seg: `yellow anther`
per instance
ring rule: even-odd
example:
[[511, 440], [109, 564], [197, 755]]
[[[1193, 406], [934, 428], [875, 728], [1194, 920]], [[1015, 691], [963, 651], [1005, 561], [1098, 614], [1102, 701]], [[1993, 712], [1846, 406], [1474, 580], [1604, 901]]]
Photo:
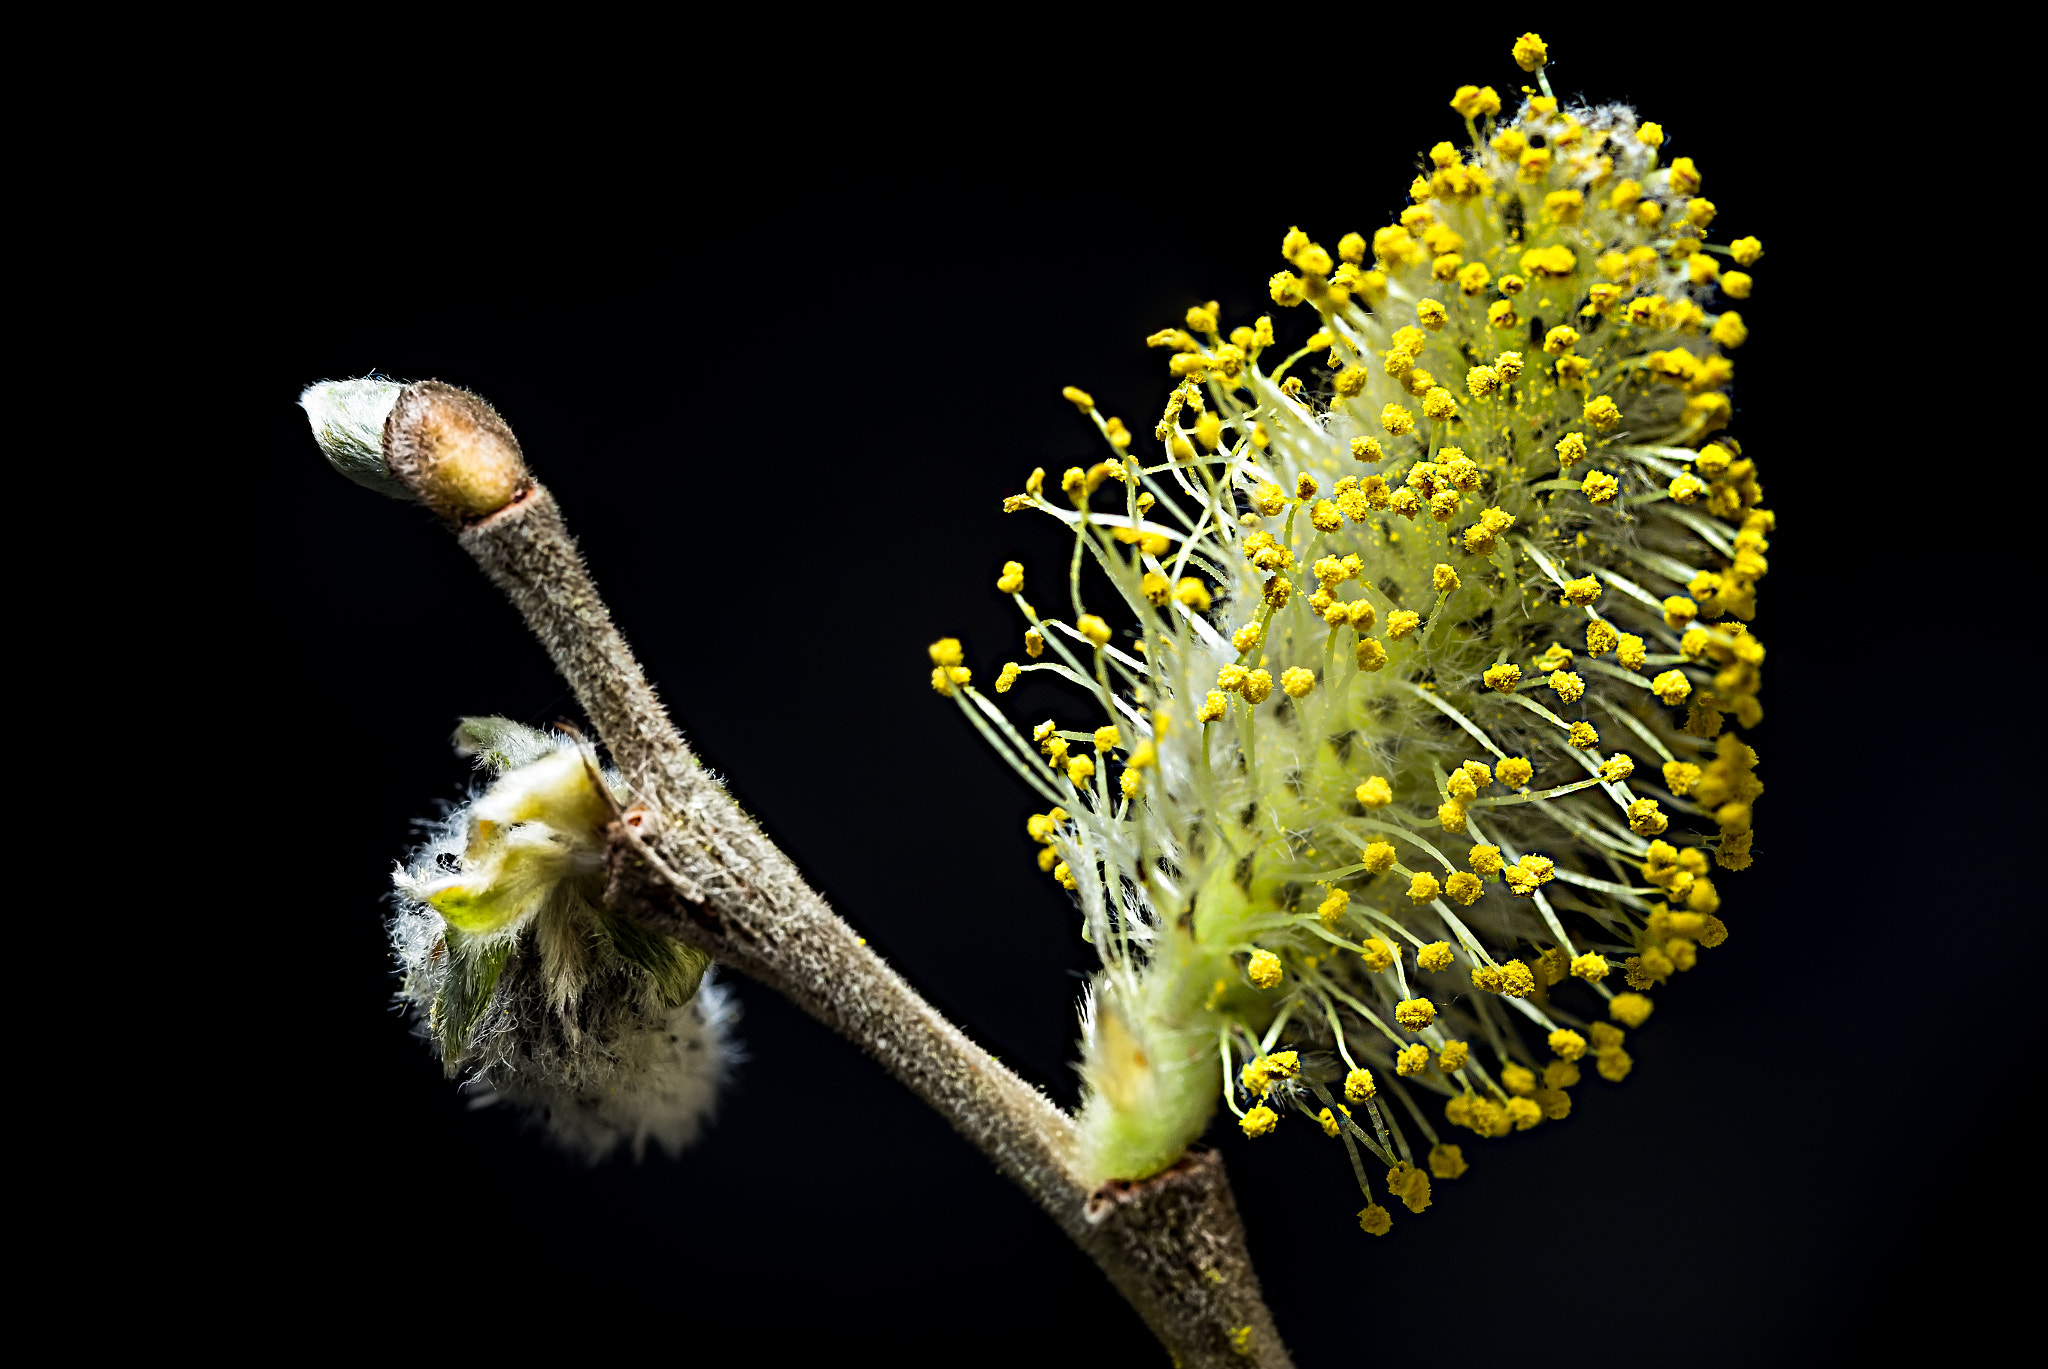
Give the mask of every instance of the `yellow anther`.
[[1506, 1103], [1504, 1111], [1516, 1130], [1526, 1130], [1538, 1124], [1543, 1118], [1542, 1108], [1530, 1097], [1513, 1097]]
[[1502, 982], [1500, 992], [1509, 997], [1524, 998], [1533, 993], [1536, 987], [1534, 974], [1525, 963], [1518, 959], [1508, 961], [1500, 967]]
[[1418, 872], [1412, 877], [1411, 884], [1407, 892], [1412, 901], [1418, 905], [1428, 904], [1440, 895], [1441, 890], [1438, 880], [1429, 872]]
[[1575, 703], [1584, 694], [1585, 686], [1583, 678], [1575, 673], [1560, 670], [1552, 672], [1548, 679], [1548, 684], [1565, 704]]
[[997, 589], [1004, 594], [1013, 594], [1021, 592], [1024, 582], [1024, 568], [1021, 563], [1014, 561], [1006, 561], [997, 583]]
[[1548, 1044], [1553, 1053], [1563, 1061], [1570, 1062], [1580, 1059], [1587, 1050], [1586, 1040], [1579, 1033], [1566, 1029], [1558, 1029], [1551, 1032], [1548, 1037]]
[[1680, 596], [1671, 596], [1662, 601], [1663, 614], [1666, 625], [1675, 629], [1684, 630], [1698, 616], [1699, 606], [1691, 599]]
[[1350, 451], [1353, 458], [1362, 462], [1373, 463], [1384, 459], [1384, 450], [1376, 438], [1365, 436], [1351, 438]]
[[1388, 617], [1386, 635], [1389, 640], [1401, 640], [1413, 632], [1420, 625], [1421, 619], [1419, 614], [1410, 610], [1393, 610]]
[[1650, 1016], [1654, 1006], [1652, 1000], [1640, 993], [1621, 993], [1609, 1002], [1610, 1016], [1630, 1029], [1639, 1028]]
[[1412, 1077], [1425, 1073], [1431, 1061], [1430, 1049], [1425, 1045], [1418, 1043], [1404, 1048], [1396, 1052], [1396, 1074], [1403, 1077]]
[[1673, 669], [1662, 672], [1651, 681], [1651, 691], [1665, 704], [1675, 706], [1685, 701], [1692, 692], [1691, 682], [1681, 671]]
[[1282, 674], [1280, 681], [1283, 691], [1291, 698], [1300, 699], [1312, 692], [1316, 682], [1314, 673], [1310, 670], [1298, 667], [1285, 670]]
[[1377, 874], [1383, 873], [1392, 867], [1397, 858], [1395, 848], [1389, 843], [1382, 841], [1374, 841], [1369, 843], [1361, 854], [1360, 861], [1368, 873]]
[[1358, 785], [1355, 792], [1356, 801], [1367, 810], [1375, 810], [1385, 807], [1391, 803], [1393, 798], [1391, 787], [1386, 777], [1374, 775]]
[[1111, 751], [1117, 749], [1121, 744], [1119, 728], [1114, 724], [1098, 727], [1093, 734], [1093, 743], [1098, 752]]
[[1583, 418], [1587, 424], [1602, 433], [1611, 432], [1618, 428], [1622, 420], [1619, 408], [1611, 397], [1602, 394], [1587, 402], [1583, 409]]
[[[1489, 324], [1496, 329], [1509, 330], [1519, 327], [1520, 319], [1512, 303], [1508, 299], [1496, 300], [1489, 306], [1487, 316]], [[1501, 282], [1501, 288], [1506, 289], [1508, 281], [1519, 279], [1514, 277], [1504, 277]]]
[[1499, 114], [1501, 107], [1500, 98], [1492, 87], [1479, 87], [1465, 84], [1457, 89], [1450, 102], [1451, 107], [1463, 117], [1468, 119]]
[[1277, 1125], [1278, 1115], [1274, 1110], [1263, 1104], [1258, 1104], [1249, 1110], [1240, 1121], [1240, 1126], [1244, 1135], [1250, 1138], [1262, 1137], [1271, 1133]]
[[1477, 900], [1484, 888], [1482, 881], [1474, 874], [1462, 871], [1451, 874], [1445, 883], [1445, 893], [1461, 905], [1469, 905]]
[[1248, 674], [1241, 688], [1242, 695], [1249, 704], [1256, 705], [1263, 702], [1272, 692], [1274, 681], [1270, 673], [1263, 669], [1256, 669]]
[[1207, 613], [1212, 607], [1211, 594], [1202, 580], [1192, 577], [1186, 577], [1181, 579], [1175, 588], [1173, 597], [1176, 601], [1197, 613]]
[[962, 665], [964, 658], [962, 645], [958, 638], [946, 637], [930, 644], [928, 652], [932, 665], [939, 667], [956, 667]]
[[1094, 614], [1083, 614], [1077, 620], [1075, 625], [1078, 632], [1098, 649], [1106, 646], [1111, 638], [1111, 630], [1104, 620]]
[[1600, 773], [1603, 781], [1614, 783], [1628, 778], [1634, 772], [1634, 760], [1624, 753], [1617, 753], [1604, 762]]
[[1561, 356], [1570, 351], [1580, 340], [1580, 335], [1577, 330], [1567, 325], [1559, 325], [1550, 329], [1545, 336], [1542, 350], [1554, 356]]
[[1377, 937], [1371, 937], [1363, 943], [1362, 958], [1368, 970], [1375, 973], [1382, 972], [1391, 967], [1399, 957], [1396, 950], [1383, 940]]
[[1282, 980], [1282, 965], [1279, 957], [1271, 951], [1257, 949], [1251, 955], [1247, 964], [1247, 975], [1251, 983], [1259, 989], [1268, 990], [1277, 986]]
[[1066, 772], [1069, 782], [1078, 788], [1085, 788], [1096, 771], [1095, 761], [1085, 756], [1077, 756], [1067, 761]]
[[1467, 816], [1465, 806], [1455, 798], [1439, 805], [1437, 812], [1438, 818], [1443, 830], [1452, 833], [1463, 833], [1467, 828]]
[[1062, 396], [1069, 402], [1075, 405], [1081, 412], [1085, 413], [1095, 408], [1095, 402], [1092, 396], [1086, 392], [1074, 386], [1067, 386], [1062, 389]]
[[1572, 975], [1592, 983], [1597, 983], [1606, 976], [1610, 968], [1603, 957], [1596, 953], [1586, 953], [1573, 958], [1570, 964], [1570, 971]]
[[1402, 436], [1414, 431], [1414, 418], [1410, 411], [1398, 405], [1390, 403], [1383, 407], [1380, 420], [1385, 431], [1392, 436]]
[[1701, 767], [1689, 763], [1672, 761], [1665, 764], [1662, 771], [1666, 786], [1673, 795], [1683, 796], [1691, 792], [1703, 776]]
[[1647, 657], [1646, 644], [1641, 637], [1633, 634], [1621, 633], [1618, 637], [1616, 655], [1618, 663], [1629, 670], [1641, 670], [1646, 663]]
[[1013, 687], [1021, 672], [1021, 666], [1015, 662], [1007, 662], [1002, 667], [995, 685], [995, 691], [1000, 694], [1006, 693]]
[[1489, 688], [1503, 694], [1513, 694], [1519, 682], [1521, 673], [1519, 667], [1512, 664], [1504, 663], [1487, 668], [1482, 674], [1482, 682]]
[[1688, 472], [1682, 472], [1672, 479], [1666, 491], [1674, 501], [1683, 504], [1691, 504], [1701, 495], [1707, 493], [1708, 487], [1705, 481]]
[[1196, 717], [1198, 723], [1207, 724], [1219, 721], [1226, 715], [1228, 706], [1228, 695], [1221, 692], [1209, 691], [1204, 702], [1197, 710]]
[[1627, 806], [1626, 813], [1631, 830], [1641, 835], [1661, 834], [1668, 828], [1668, 819], [1662, 814], [1656, 801], [1648, 798], [1639, 798]]
[[1599, 745], [1599, 733], [1590, 723], [1580, 721], [1571, 723], [1568, 734], [1568, 744], [1577, 749], [1591, 749]]
[[1584, 479], [1581, 487], [1588, 500], [1598, 506], [1613, 502], [1620, 492], [1618, 478], [1611, 474], [1595, 470], [1588, 473]]
[[1515, 42], [1512, 55], [1523, 71], [1533, 72], [1547, 63], [1547, 47], [1541, 37], [1531, 31], [1520, 36]]

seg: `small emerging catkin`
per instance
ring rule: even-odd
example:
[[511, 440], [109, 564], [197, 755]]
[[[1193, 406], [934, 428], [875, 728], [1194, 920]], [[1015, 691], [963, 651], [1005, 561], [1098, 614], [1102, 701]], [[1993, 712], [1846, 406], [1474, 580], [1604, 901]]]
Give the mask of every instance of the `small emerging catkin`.
[[592, 1163], [623, 1146], [638, 1157], [650, 1142], [672, 1154], [690, 1143], [710, 1116], [735, 1051], [726, 1038], [734, 1009], [707, 973], [708, 957], [612, 911], [605, 904], [604, 832], [624, 787], [615, 775], [600, 773], [576, 741], [497, 718], [464, 719], [455, 741], [493, 780], [433, 830], [428, 841], [394, 877], [400, 905], [389, 929], [403, 979], [400, 994], [452, 1076], [485, 1099], [522, 1106], [562, 1148]]

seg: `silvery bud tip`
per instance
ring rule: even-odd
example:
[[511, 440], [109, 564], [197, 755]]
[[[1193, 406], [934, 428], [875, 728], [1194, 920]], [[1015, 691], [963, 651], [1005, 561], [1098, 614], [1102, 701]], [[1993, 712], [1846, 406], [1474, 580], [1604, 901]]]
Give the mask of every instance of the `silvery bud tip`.
[[306, 388], [298, 401], [306, 412], [315, 440], [332, 466], [350, 480], [393, 498], [412, 500], [416, 496], [391, 473], [384, 456], [383, 433], [386, 419], [404, 388], [397, 382], [374, 377], [320, 382]]

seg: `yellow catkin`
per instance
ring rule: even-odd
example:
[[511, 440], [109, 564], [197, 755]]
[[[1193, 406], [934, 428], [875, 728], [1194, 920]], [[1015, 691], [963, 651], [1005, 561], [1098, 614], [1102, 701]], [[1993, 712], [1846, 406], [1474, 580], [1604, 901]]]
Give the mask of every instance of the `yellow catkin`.
[[[1704, 197], [1701, 165], [1667, 155], [1665, 130], [1619, 106], [1584, 107], [1548, 92], [1549, 45], [1532, 33], [1495, 50], [1513, 85], [1445, 88], [1465, 132], [1428, 146], [1402, 206], [1387, 219], [1277, 232], [1265, 312], [1234, 319], [1215, 301], [1182, 301], [1147, 339], [1170, 375], [1164, 406], [1128, 428], [1076, 388], [1064, 393], [1094, 454], [1029, 476], [1003, 507], [1057, 516], [1077, 543], [1031, 582], [1096, 595], [1100, 615], [1026, 605], [1024, 560], [1003, 563], [995, 585], [1021, 608], [1035, 682], [1074, 682], [1097, 712], [1031, 736], [1065, 805], [1026, 824], [1039, 865], [1115, 932], [1094, 947], [1141, 1004], [1171, 1004], [1171, 1022], [1126, 1023], [1144, 1041], [1263, 1039], [1279, 1011], [1296, 1014], [1247, 1072], [1246, 1134], [1264, 1137], [1295, 1107], [1327, 1134], [1354, 1135], [1346, 1108], [1376, 1101], [1372, 1073], [1348, 1060], [1343, 1106], [1276, 1062], [1293, 1051], [1373, 1052], [1374, 1068], [1458, 1092], [1443, 1108], [1448, 1125], [1491, 1140], [1567, 1118], [1581, 1075], [1619, 1083], [1635, 1064], [1623, 1044], [1672, 980], [1710, 967], [1770, 811], [1750, 733], [1762, 719], [1768, 625], [1758, 608], [1779, 532], [1759, 467], [1773, 453], [1729, 400], [1736, 352], [1772, 324], [1769, 263], [1735, 196]], [[1008, 661], [985, 699], [956, 638], [931, 648], [931, 687], [982, 724], [1031, 667]], [[1427, 1182], [1463, 1173], [1462, 1151], [1437, 1142], [1423, 1167], [1399, 1163], [1361, 1222], [1384, 1233], [1390, 1208], [1427, 1206]], [[1131, 1135], [1105, 1089], [1083, 1104], [1082, 1136]]]

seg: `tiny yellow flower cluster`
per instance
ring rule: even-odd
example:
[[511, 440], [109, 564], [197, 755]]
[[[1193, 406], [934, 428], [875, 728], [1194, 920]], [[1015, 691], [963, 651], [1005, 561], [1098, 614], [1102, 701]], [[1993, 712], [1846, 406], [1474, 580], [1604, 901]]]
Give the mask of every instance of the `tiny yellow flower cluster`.
[[[1395, 1199], [1415, 1213], [1468, 1165], [1439, 1123], [1495, 1138], [1567, 1118], [1584, 1059], [1609, 1082], [1633, 1068], [1622, 1039], [1647, 1021], [1655, 992], [1727, 938], [1713, 877], [1751, 864], [1758, 756], [1730, 727], [1758, 726], [1763, 647], [1752, 627], [1774, 522], [1725, 393], [1750, 324], [1724, 302], [1751, 297], [1758, 240], [1710, 241], [1722, 217], [1691, 158], [1665, 159], [1666, 132], [1622, 107], [1566, 108], [1548, 91], [1546, 43], [1525, 33], [1512, 56], [1538, 83], [1511, 115], [1492, 87], [1460, 86], [1451, 98], [1469, 142], [1436, 144], [1397, 221], [1322, 245], [1299, 227], [1286, 232], [1267, 292], [1278, 312], [1232, 328], [1213, 300], [1146, 340], [1166, 352], [1173, 385], [1148, 447], [1077, 388], [1064, 396], [1098, 428], [1109, 456], [1063, 473], [1055, 500], [1040, 469], [1004, 505], [1056, 517], [1076, 538], [1066, 574], [1071, 615], [1043, 616], [1023, 599], [1024, 565], [1007, 561], [996, 583], [1026, 617], [1025, 662], [1003, 665], [997, 694], [1032, 669], [1055, 674], [1092, 698], [1094, 725], [1039, 724], [1027, 742], [972, 685], [958, 641], [932, 645], [932, 682], [1052, 807], [1028, 823], [1043, 868], [1072, 893], [1103, 963], [1085, 1019], [1082, 1146], [1093, 1179], [1145, 1177], [1176, 1160], [1221, 1100], [1255, 1139], [1297, 1112], [1348, 1149], [1367, 1200], [1360, 1225], [1384, 1234]], [[1083, 603], [1083, 562], [1106, 572], [1114, 601]], [[1388, 1204], [1373, 1202], [1360, 1148], [1387, 1167]]]

